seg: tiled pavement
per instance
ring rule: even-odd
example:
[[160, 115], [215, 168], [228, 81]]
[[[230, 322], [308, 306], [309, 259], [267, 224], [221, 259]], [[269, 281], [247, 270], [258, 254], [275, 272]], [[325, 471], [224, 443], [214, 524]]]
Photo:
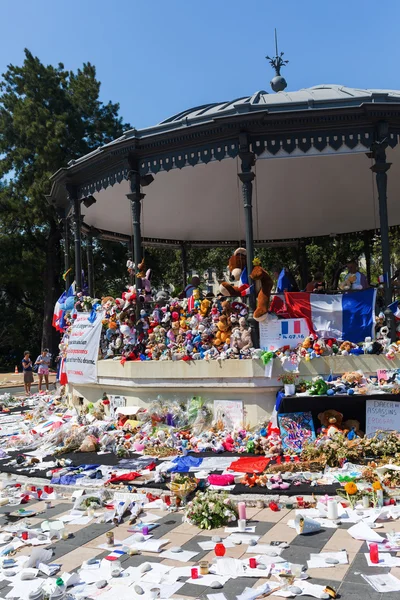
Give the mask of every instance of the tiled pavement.
[[[339, 565], [332, 568], [308, 570], [311, 582], [334, 587], [344, 600], [399, 600], [400, 594], [381, 594], [376, 592], [362, 579], [361, 574], [375, 574], [388, 573], [389, 569], [375, 568], [368, 568], [363, 554], [366, 550], [366, 544], [352, 539], [345, 528], [333, 529], [326, 529], [308, 536], [298, 536], [286, 523], [294, 514], [285, 509], [279, 512], [273, 512], [269, 509], [252, 509], [248, 509], [249, 524], [256, 525], [256, 534], [261, 536], [259, 543], [269, 543], [273, 541], [287, 542], [290, 546], [281, 555], [291, 562], [305, 564], [310, 554], [322, 551], [337, 551], [345, 549], [348, 553], [350, 565]], [[186, 565], [197, 566], [200, 560], [205, 559], [211, 562], [214, 557], [213, 552], [201, 551], [197, 542], [211, 539], [211, 535], [219, 535], [222, 539], [228, 535], [223, 529], [206, 532], [184, 522], [181, 513], [168, 513], [152, 509], [152, 513], [160, 515], [159, 526], [152, 531], [155, 538], [166, 538], [170, 540], [166, 548], [179, 545], [185, 550], [199, 551], [195, 559], [187, 563], [162, 559], [159, 555], [147, 552], [137, 556], [124, 555], [121, 559], [123, 568], [137, 566], [143, 562], [150, 561], [181, 567]], [[105, 543], [105, 533], [115, 527], [111, 524], [90, 524], [86, 526], [67, 525], [66, 529], [71, 535], [67, 541], [60, 540], [51, 546], [54, 550], [53, 562], [61, 563], [61, 571], [73, 571], [79, 568], [84, 560], [95, 557], [101, 558], [110, 553], [98, 548], [99, 544]], [[247, 587], [255, 587], [263, 583], [266, 579], [241, 578], [234, 580], [229, 580], [219, 592], [223, 592], [227, 600], [233, 600]], [[188, 599], [206, 599], [208, 594], [218, 592], [204, 586], [194, 585], [187, 577], [185, 583], [173, 598]], [[32, 525], [37, 526], [46, 518], [51, 520], [68, 513], [73, 504], [67, 500], [58, 500], [53, 502], [53, 508], [31, 519]], [[241, 545], [226, 549], [226, 556], [241, 558], [246, 554], [247, 559], [253, 555], [245, 552], [247, 546]], [[115, 539], [124, 539], [130, 535], [127, 524], [123, 523], [114, 530]], [[8, 520], [6, 515], [11, 509], [6, 506], [0, 508], [0, 528]], [[4, 598], [11, 589], [3, 581], [0, 585], [0, 598]], [[392, 529], [400, 531], [400, 521], [385, 525], [381, 531]], [[43, 503], [39, 502], [28, 507], [43, 511]], [[400, 567], [390, 571], [400, 579]], [[30, 548], [26, 547], [22, 550], [22, 554], [30, 554]]]

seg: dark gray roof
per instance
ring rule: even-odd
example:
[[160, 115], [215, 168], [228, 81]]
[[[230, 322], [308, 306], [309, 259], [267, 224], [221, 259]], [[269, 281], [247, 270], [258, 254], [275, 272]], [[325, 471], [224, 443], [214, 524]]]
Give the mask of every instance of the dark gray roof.
[[232, 101], [207, 104], [186, 110], [164, 120], [157, 125], [139, 130], [135, 129], [128, 130], [119, 138], [97, 149], [93, 152], [75, 161], [71, 161], [69, 165], [76, 164], [89, 158], [106, 148], [133, 138], [141, 139], [179, 129], [203, 124], [214, 121], [215, 119], [256, 112], [283, 113], [308, 110], [329, 109], [356, 107], [366, 103], [400, 103], [400, 91], [396, 90], [365, 89], [353, 88], [332, 84], [323, 84], [297, 91], [272, 93], [261, 90], [250, 96], [245, 96]]

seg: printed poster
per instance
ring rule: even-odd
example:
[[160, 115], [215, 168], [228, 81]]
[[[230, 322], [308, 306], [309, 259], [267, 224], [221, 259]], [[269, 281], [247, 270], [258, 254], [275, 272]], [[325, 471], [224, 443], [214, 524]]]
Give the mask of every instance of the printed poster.
[[275, 351], [284, 346], [288, 346], [293, 349], [300, 343], [304, 341], [309, 335], [309, 329], [305, 319], [272, 319], [259, 323], [260, 343], [260, 348], [265, 351]]
[[311, 412], [300, 412], [294, 413], [278, 414], [278, 422], [280, 430], [283, 450], [287, 450], [294, 451], [298, 453], [302, 451], [304, 445], [315, 440], [316, 439], [314, 425]]
[[91, 313], [87, 312], [78, 313], [77, 319], [74, 322], [69, 339], [66, 357], [66, 370], [69, 383], [97, 383], [97, 363], [99, 348], [100, 337], [102, 326], [102, 313], [96, 313], [96, 319], [92, 324], [89, 320]]

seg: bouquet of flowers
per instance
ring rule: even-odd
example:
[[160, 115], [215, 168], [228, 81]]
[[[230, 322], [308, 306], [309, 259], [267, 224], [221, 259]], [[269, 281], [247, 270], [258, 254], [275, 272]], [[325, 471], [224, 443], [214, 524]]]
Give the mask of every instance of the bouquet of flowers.
[[337, 490], [337, 495], [341, 496], [347, 500], [353, 509], [357, 501], [361, 499], [362, 495], [359, 490], [355, 482], [353, 481], [348, 481], [344, 486], [344, 488]]
[[186, 511], [186, 518], [188, 522], [199, 527], [199, 528], [208, 530], [221, 527], [232, 521], [236, 520], [238, 516], [236, 505], [231, 501], [225, 492], [208, 491], [204, 493], [198, 492], [192, 501], [188, 505]]
[[295, 384], [298, 374], [297, 374], [293, 372], [286, 372], [284, 373], [278, 377], [278, 381], [281, 381], [284, 385], [291, 384]]
[[198, 481], [195, 479], [186, 475], [176, 474], [167, 486], [175, 496], [184, 501], [187, 496], [197, 488]]

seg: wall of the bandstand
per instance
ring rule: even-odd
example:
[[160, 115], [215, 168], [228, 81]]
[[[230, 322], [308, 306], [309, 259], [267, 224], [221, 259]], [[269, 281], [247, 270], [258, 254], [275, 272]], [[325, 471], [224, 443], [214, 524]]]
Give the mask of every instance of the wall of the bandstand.
[[[281, 362], [275, 358], [271, 377], [265, 377], [265, 367], [260, 360], [243, 360], [176, 362], [127, 362], [124, 366], [118, 361], [99, 361], [98, 366], [98, 383], [71, 385], [70, 390], [74, 398], [82, 397], [89, 402], [96, 402], [104, 393], [125, 396], [128, 405], [145, 406], [158, 396], [183, 400], [195, 395], [204, 397], [209, 402], [216, 400], [242, 400], [244, 404], [247, 424], [254, 427], [269, 417], [274, 407], [276, 393], [280, 386], [278, 377], [282, 372]], [[318, 375], [340, 375], [348, 371], [360, 370], [366, 375], [374, 375], [378, 369], [400, 369], [400, 360], [389, 360], [382, 356], [355, 356], [321, 357], [308, 362], [302, 361], [299, 367], [299, 378], [310, 379]], [[301, 410], [301, 397], [299, 397], [299, 410]], [[334, 398], [331, 407], [334, 408]]]

